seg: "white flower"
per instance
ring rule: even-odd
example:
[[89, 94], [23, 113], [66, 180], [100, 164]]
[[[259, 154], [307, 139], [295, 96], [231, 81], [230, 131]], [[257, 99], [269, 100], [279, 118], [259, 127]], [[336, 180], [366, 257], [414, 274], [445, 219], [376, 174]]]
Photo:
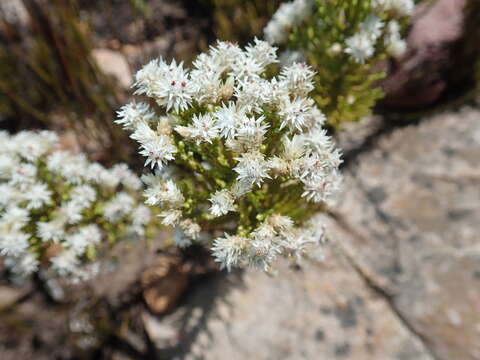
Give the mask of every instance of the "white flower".
[[282, 3], [278, 9], [274, 14], [264, 30], [265, 37], [268, 42], [276, 44], [282, 44], [288, 37], [290, 30], [294, 27], [298, 25], [307, 17], [313, 2], [310, 0], [295, 0], [291, 2]]
[[294, 135], [291, 139], [285, 136], [283, 139], [284, 150], [282, 154], [282, 159], [288, 162], [292, 162], [297, 160], [305, 155], [306, 150], [306, 146], [304, 137], [300, 135]]
[[147, 158], [144, 166], [150, 165], [152, 169], [156, 166], [161, 169], [168, 161], [174, 160], [174, 155], [177, 151], [177, 150], [171, 138], [167, 136], [161, 135], [150, 141], [146, 142], [142, 144], [142, 149], [139, 153]]
[[292, 131], [301, 131], [313, 122], [314, 122], [316, 113], [314, 111], [314, 104], [312, 98], [297, 98], [293, 100], [286, 99], [280, 103], [279, 110], [279, 114], [281, 117], [281, 124], [280, 128], [282, 129], [286, 127]]
[[121, 175], [112, 170], [105, 169], [104, 167], [97, 163], [93, 163], [87, 166], [87, 172], [85, 175], [85, 180], [90, 181], [99, 185], [102, 187], [113, 188], [117, 187], [122, 179]]
[[215, 68], [221, 73], [226, 70], [230, 70], [233, 63], [243, 56], [243, 52], [237, 45], [230, 42], [217, 41], [216, 45], [210, 47], [210, 53], [213, 61], [211, 62], [216, 64]]
[[[201, 54], [193, 64], [198, 68], [191, 72], [191, 81], [193, 81], [196, 91], [194, 98], [199, 104], [217, 103], [225, 94], [225, 85], [221, 79], [221, 73], [215, 64], [210, 64], [211, 57], [207, 56], [206, 54]], [[202, 63], [202, 58], [207, 58], [204, 60], [208, 63]], [[200, 56], [204, 55], [204, 57]]]
[[234, 195], [227, 190], [219, 190], [210, 196], [209, 200], [212, 204], [210, 208], [211, 214], [216, 217], [224, 215], [231, 211], [235, 211], [234, 200]]
[[250, 243], [248, 239], [240, 236], [232, 235], [225, 234], [225, 236], [220, 238], [216, 238], [213, 243], [212, 248], [212, 253], [216, 261], [220, 263], [221, 268], [226, 268], [229, 272], [233, 266], [238, 266], [242, 261], [249, 247], [248, 243]]
[[17, 231], [3, 231], [0, 235], [0, 255], [5, 256], [19, 256], [23, 254], [27, 249], [29, 245], [28, 241], [29, 235], [23, 232]]
[[70, 201], [76, 204], [81, 208], [86, 208], [92, 204], [96, 199], [96, 192], [94, 188], [86, 184], [82, 184], [84, 185], [79, 185], [73, 188], [70, 193]]
[[407, 49], [407, 44], [403, 39], [391, 36], [386, 38], [386, 48], [388, 53], [394, 57], [399, 57], [403, 55], [404, 55]]
[[14, 185], [20, 185], [32, 184], [36, 181], [37, 169], [34, 165], [26, 163], [21, 163], [14, 169], [11, 175], [10, 183]]
[[242, 56], [237, 59], [232, 65], [232, 71], [235, 77], [240, 81], [249, 81], [259, 79], [260, 75], [264, 70], [264, 66], [260, 63], [254, 58], [247, 56], [242, 53]]
[[12, 184], [4, 183], [0, 183], [0, 211], [1, 209], [11, 205], [15, 205], [21, 196], [19, 196], [19, 191]]
[[159, 216], [163, 218], [161, 223], [167, 226], [174, 226], [178, 225], [178, 224], [182, 218], [182, 213], [180, 210], [172, 209], [171, 210], [167, 210], [160, 213]]
[[152, 218], [152, 214], [149, 208], [143, 205], [138, 205], [132, 212], [130, 216], [132, 220], [132, 222], [128, 229], [130, 234], [131, 233], [135, 234], [139, 236], [145, 236], [146, 225], [150, 222]]
[[364, 63], [368, 59], [373, 56], [375, 49], [375, 43], [369, 35], [368, 33], [362, 32], [358, 32], [350, 37], [346, 39], [346, 47], [344, 51], [352, 57], [356, 62], [360, 63]]
[[[233, 195], [235, 198], [239, 198], [251, 191], [253, 184], [245, 181], [237, 181], [233, 183], [231, 190], [230, 190]], [[270, 163], [267, 164], [270, 165]]]
[[57, 243], [65, 237], [65, 223], [64, 219], [57, 218], [47, 222], [37, 222], [37, 234], [42, 241], [46, 242], [51, 241]]
[[283, 239], [282, 246], [284, 247], [284, 251], [288, 253], [295, 258], [298, 263], [307, 250], [307, 249], [313, 245], [319, 246], [324, 240], [324, 231], [322, 222], [315, 224], [307, 224], [307, 226], [301, 228], [297, 228], [292, 231]]
[[27, 210], [17, 206], [9, 206], [0, 218], [0, 228], [3, 228], [7, 230], [19, 231], [30, 221], [29, 213]]
[[76, 232], [70, 234], [65, 237], [65, 244], [78, 256], [83, 255], [88, 247], [100, 243], [102, 237], [101, 232], [97, 225], [91, 224], [79, 228]]
[[131, 214], [132, 220], [134, 226], [138, 226], [147, 224], [151, 219], [152, 215], [150, 210], [147, 206], [141, 205], [139, 205], [133, 210]]
[[254, 38], [254, 44], [250, 45], [245, 48], [246, 55], [252, 58], [257, 63], [264, 68], [268, 65], [274, 63], [278, 62], [276, 52], [277, 48], [272, 46], [268, 42], [264, 41]]
[[184, 137], [195, 140], [197, 144], [204, 142], [212, 143], [212, 140], [218, 137], [219, 133], [219, 129], [215, 121], [210, 114], [203, 114], [199, 115], [194, 115], [192, 118], [192, 126], [179, 126], [175, 127], [175, 131]]
[[120, 220], [132, 211], [135, 201], [130, 195], [124, 192], [120, 192], [114, 197], [104, 205], [103, 212], [103, 216], [110, 221], [115, 222]]
[[391, 55], [395, 57], [399, 57], [403, 55], [406, 51], [407, 47], [407, 43], [401, 38], [400, 31], [400, 26], [397, 21], [393, 20], [387, 24], [387, 32], [385, 38], [385, 44], [387, 52]]
[[52, 191], [49, 190], [47, 185], [43, 183], [36, 183], [30, 186], [29, 191], [26, 191], [23, 195], [24, 200], [27, 201], [27, 206], [26, 204], [27, 209], [38, 209], [51, 202]]
[[237, 106], [245, 110], [249, 111], [254, 111], [258, 113], [262, 113], [262, 106], [272, 101], [272, 91], [270, 82], [266, 80], [260, 78], [258, 79], [254, 79], [240, 80], [237, 85], [235, 89], [234, 94], [237, 100], [236, 102]]
[[291, 65], [282, 69], [280, 73], [280, 79], [284, 82], [285, 86], [291, 94], [297, 97], [303, 97], [305, 96], [314, 89], [313, 80], [315, 73], [309, 66], [303, 63], [295, 63]]
[[415, 7], [415, 4], [413, 0], [372, 0], [372, 6], [376, 11], [381, 12], [388, 12], [392, 11], [399, 16], [408, 16], [412, 15]]
[[100, 263], [96, 262], [92, 262], [94, 263], [89, 263], [85, 265], [80, 263], [79, 266], [70, 273], [69, 273], [67, 278], [66, 276], [67, 283], [73, 284], [77, 284], [81, 282], [90, 280], [99, 274], [101, 270]]
[[337, 42], [337, 43], [332, 44], [328, 51], [330, 55], [338, 55], [343, 52], [343, 48], [341, 44]]
[[268, 162], [265, 160], [264, 155], [257, 151], [252, 151], [242, 155], [242, 156], [234, 159], [238, 161], [237, 166], [233, 170], [238, 173], [238, 180], [245, 183], [255, 185], [260, 185], [263, 181], [264, 178], [271, 178], [268, 174], [269, 166]]
[[148, 63], [140, 70], [135, 74], [135, 81], [134, 85], [137, 89], [134, 94], [144, 94], [148, 96], [152, 96], [153, 91], [156, 87], [156, 84], [162, 81], [163, 73], [162, 75], [162, 70], [160, 67], [160, 59], [154, 59]]
[[333, 155], [340, 157], [340, 152], [334, 149], [334, 144], [331, 137], [328, 135], [326, 130], [318, 127], [312, 129], [308, 132], [301, 135], [304, 141], [305, 146], [311, 150], [319, 153], [327, 151], [328, 152], [332, 152], [332, 156]]
[[160, 106], [164, 106], [168, 112], [171, 108], [176, 112], [185, 110], [190, 104], [195, 93], [194, 83], [191, 81], [187, 71], [183, 68], [183, 64], [181, 63], [177, 65], [175, 60], [169, 65], [165, 63], [160, 58], [159, 63], [159, 69], [155, 70], [159, 72], [158, 79], [155, 80], [153, 87], [152, 95]]
[[251, 246], [248, 253], [248, 261], [249, 265], [267, 271], [270, 269], [270, 265], [274, 262], [278, 255], [282, 254], [282, 248], [279, 242], [279, 238], [275, 236], [262, 236], [267, 233], [266, 227], [261, 225], [254, 233], [254, 238], [251, 242]]
[[118, 118], [114, 121], [121, 125], [124, 129], [128, 129], [132, 130], [136, 129], [137, 125], [142, 122], [148, 123], [155, 117], [155, 113], [150, 109], [149, 105], [145, 103], [140, 103], [132, 102], [126, 105], [125, 105], [117, 112]]
[[377, 16], [371, 14], [366, 17], [366, 18], [363, 23], [360, 24], [360, 28], [359, 31], [363, 33], [370, 38], [373, 43], [375, 43], [377, 39], [381, 36], [384, 25], [383, 21]]
[[271, 225], [276, 231], [280, 232], [284, 232], [291, 229], [294, 225], [293, 221], [290, 217], [277, 214], [274, 214], [270, 216], [265, 220], [265, 223]]
[[0, 154], [0, 179], [8, 179], [11, 175], [14, 169], [20, 160], [16, 158], [13, 155], [9, 154]]
[[312, 177], [304, 180], [304, 191], [301, 196], [306, 198], [316, 203], [326, 202], [328, 206], [335, 202], [335, 196], [338, 194], [342, 179], [337, 171], [332, 171], [329, 175], [324, 177], [320, 176]]
[[21, 276], [27, 276], [33, 273], [38, 270], [40, 264], [35, 254], [28, 252], [26, 252], [17, 257], [7, 257], [5, 263], [11, 270], [14, 273]]
[[115, 164], [110, 171], [110, 172], [119, 179], [120, 179], [123, 186], [129, 190], [136, 191], [140, 190], [142, 187], [142, 183], [138, 176], [130, 170], [126, 164]]
[[80, 222], [83, 217], [82, 213], [84, 209], [83, 205], [73, 201], [67, 201], [69, 202], [62, 203], [62, 204], [59, 210], [59, 216], [60, 218], [64, 218], [68, 224], [76, 224]]
[[80, 263], [76, 253], [72, 250], [64, 249], [60, 254], [56, 256], [51, 258], [50, 260], [52, 264], [52, 269], [57, 272], [61, 276], [67, 276], [75, 274], [79, 271]]
[[182, 229], [186, 236], [194, 240], [196, 240], [198, 237], [200, 233], [201, 229], [199, 225], [191, 220], [192, 219], [187, 219], [180, 221], [179, 225], [181, 229]]
[[247, 143], [258, 146], [262, 144], [264, 136], [270, 126], [264, 121], [266, 117], [262, 116], [257, 118], [245, 116], [238, 120], [240, 120], [237, 126], [236, 135], [237, 139], [244, 143]]
[[224, 105], [214, 113], [214, 116], [217, 120], [217, 125], [220, 131], [220, 135], [224, 138], [230, 138], [234, 136], [236, 132], [237, 125], [245, 115], [244, 110], [236, 107], [235, 103], [231, 102]]
[[47, 167], [49, 171], [53, 172], [57, 172], [59, 168], [61, 168], [65, 162], [67, 162], [70, 157], [69, 153], [65, 151], [57, 151], [50, 154], [47, 158]]
[[183, 205], [185, 200], [181, 191], [172, 180], [168, 180], [164, 182], [160, 181], [156, 183], [151, 185], [145, 190], [144, 194], [147, 199], [146, 201], [147, 205], [151, 205], [152, 206], [161, 203], [167, 203], [171, 206], [177, 207]]
[[157, 137], [158, 136], [154, 130], [145, 122], [139, 122], [136, 126], [133, 133], [129, 137], [137, 141], [142, 145], [146, 143], [154, 141]]
[[184, 248], [191, 245], [192, 244], [192, 240], [190, 237], [186, 236], [185, 232], [180, 228], [176, 227], [174, 231], [173, 238], [175, 245], [181, 248]]
[[277, 232], [273, 226], [266, 221], [265, 221], [255, 229], [252, 233], [253, 238], [257, 240], [258, 241], [262, 241], [267, 240], [273, 238], [277, 235]]
[[82, 154], [78, 155], [74, 155], [68, 154], [63, 163], [59, 167], [58, 169], [51, 169], [52, 172], [57, 172], [62, 175], [67, 182], [71, 184], [79, 184], [83, 181], [89, 165], [85, 155]]
[[14, 136], [13, 141], [19, 145], [16, 150], [19, 155], [29, 161], [32, 162], [49, 151], [57, 145], [58, 138], [55, 134], [51, 132], [45, 131], [38, 133], [30, 131], [23, 131]]
[[277, 156], [273, 156], [268, 160], [268, 164], [271, 172], [274, 176], [284, 175], [288, 173], [290, 168], [288, 162], [281, 158]]

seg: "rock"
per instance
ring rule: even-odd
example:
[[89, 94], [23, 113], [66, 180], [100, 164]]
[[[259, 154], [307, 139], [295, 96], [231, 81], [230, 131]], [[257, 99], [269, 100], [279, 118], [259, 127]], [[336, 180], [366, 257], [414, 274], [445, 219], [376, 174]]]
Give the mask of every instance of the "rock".
[[92, 55], [101, 70], [106, 74], [113, 76], [118, 82], [121, 86], [125, 88], [129, 88], [132, 82], [132, 76], [128, 62], [125, 58], [120, 52], [108, 49], [101, 48], [92, 50]]
[[13, 305], [28, 294], [31, 290], [31, 287], [27, 285], [22, 288], [4, 285], [0, 285], [0, 311], [3, 311]]
[[[432, 4], [424, 3], [419, 5], [414, 16], [414, 23], [411, 30], [408, 35], [410, 44], [416, 48], [427, 48], [433, 46], [437, 46], [442, 43], [446, 43], [456, 41], [462, 34], [462, 29], [464, 17], [462, 12], [468, 0], [439, 0]], [[437, 29], [437, 31], [432, 31], [432, 29]], [[441, 23], [441, 27], [437, 26]]]
[[[466, 87], [471, 87], [472, 72], [477, 55], [469, 54], [467, 59], [458, 59], [468, 46], [464, 41], [470, 36], [477, 37], [471, 32], [464, 32], [466, 20], [464, 10], [467, 0], [437, 0], [433, 2], [425, 2], [417, 6], [415, 15], [412, 19], [412, 25], [407, 38], [408, 50], [404, 56], [390, 63], [389, 76], [382, 84], [387, 96], [381, 100], [381, 105], [390, 109], [412, 111], [417, 111], [442, 102], [447, 93], [451, 93], [456, 90], [458, 94], [464, 92]], [[471, 19], [475, 23], [479, 19]], [[463, 66], [458, 66], [461, 61]]]
[[71, 348], [65, 337], [66, 326], [68, 319], [63, 309], [54, 309], [43, 302], [39, 296], [18, 304], [7, 311], [2, 313], [2, 319], [0, 322], [0, 356], [1, 360], [32, 359], [44, 360], [53, 359], [63, 359], [72, 358]]
[[28, 22], [28, 18], [29, 16], [27, 10], [23, 4], [22, 0], [3, 0], [0, 4], [0, 16], [10, 23], [19, 26], [26, 26]]
[[309, 263], [301, 270], [295, 271], [282, 262], [277, 276], [272, 277], [260, 272], [246, 271], [239, 287], [236, 274], [212, 277], [199, 284], [186, 301], [186, 305], [160, 320], [155, 320], [149, 315], [144, 319], [149, 336], [160, 349], [159, 354], [170, 359], [247, 359], [315, 359], [321, 354], [326, 359], [356, 359], [360, 360], [389, 359], [432, 359], [419, 342], [389, 309], [387, 302], [369, 289], [341, 254], [332, 249], [325, 263]]
[[188, 274], [183, 265], [180, 257], [163, 256], [157, 259], [154, 264], [143, 272], [141, 280], [143, 288], [143, 297], [148, 307], [155, 313], [160, 314], [165, 312], [171, 309], [178, 299], [183, 293], [188, 283]]
[[349, 168], [344, 195], [339, 210], [342, 227], [355, 236], [339, 239], [357, 264], [366, 270], [365, 275], [388, 295], [395, 309], [424, 342], [437, 359], [480, 359], [480, 280], [480, 242], [478, 238], [478, 225], [480, 221], [480, 111], [471, 109], [465, 109], [457, 113], [448, 113], [428, 119], [419, 125], [397, 130], [380, 140], [373, 151], [360, 155], [356, 162], [359, 166]]

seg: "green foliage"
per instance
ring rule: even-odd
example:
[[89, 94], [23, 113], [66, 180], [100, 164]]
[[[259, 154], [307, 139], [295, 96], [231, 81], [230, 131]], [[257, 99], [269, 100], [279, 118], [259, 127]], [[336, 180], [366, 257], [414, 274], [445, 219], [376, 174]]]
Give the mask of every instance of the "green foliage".
[[[371, 113], [373, 107], [378, 100], [383, 97], [383, 92], [378, 83], [386, 74], [382, 69], [381, 62], [387, 59], [386, 49], [381, 40], [377, 42], [374, 55], [362, 63], [357, 62], [348, 54], [344, 52], [346, 39], [356, 34], [367, 17], [373, 13], [371, 0], [334, 0], [330, 1], [316, 0], [310, 17], [306, 18], [303, 24], [293, 29], [285, 46], [289, 49], [299, 50], [304, 53], [307, 63], [312, 66], [317, 73], [315, 80], [315, 89], [312, 94], [318, 105], [326, 115], [330, 126], [336, 129], [340, 129], [344, 123], [358, 121]], [[389, 13], [377, 14], [386, 23], [390, 17]], [[405, 27], [407, 19], [403, 19], [399, 22]]]

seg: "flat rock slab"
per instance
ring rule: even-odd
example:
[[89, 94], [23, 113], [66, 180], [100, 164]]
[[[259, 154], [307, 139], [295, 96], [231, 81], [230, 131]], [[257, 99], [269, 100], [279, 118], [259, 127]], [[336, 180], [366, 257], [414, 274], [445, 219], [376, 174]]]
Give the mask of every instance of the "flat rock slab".
[[455, 113], [434, 116], [418, 125], [399, 128], [381, 138], [346, 169], [346, 189], [335, 214], [324, 216], [333, 241], [323, 262], [307, 262], [300, 271], [281, 263], [278, 275], [274, 277], [251, 271], [208, 278], [193, 289], [180, 308], [168, 316], [159, 318], [146, 313], [143, 319], [149, 335], [161, 354], [168, 358], [207, 359], [353, 359], [357, 360], [480, 359], [480, 241], [478, 237], [480, 218], [480, 111], [472, 109], [465, 109]]
[[359, 157], [356, 165], [349, 168], [345, 193], [339, 211], [342, 224], [353, 236], [339, 239], [347, 249], [353, 260], [363, 268], [370, 280], [387, 294], [395, 307], [430, 349], [437, 359], [480, 359], [480, 268], [480, 240], [478, 234], [480, 223], [480, 114], [478, 110], [466, 108], [457, 113], [439, 115], [413, 126], [398, 130], [380, 140], [372, 151]]
[[330, 249], [327, 261], [310, 263], [300, 270], [291, 269], [284, 263], [280, 266], [278, 274], [274, 277], [254, 271], [248, 271], [241, 276], [242, 286], [238, 285], [238, 274], [217, 277], [200, 284], [187, 300], [185, 306], [169, 316], [156, 320], [149, 314], [144, 317], [147, 330], [165, 358], [204, 359], [324, 359], [349, 359], [368, 360], [403, 359], [428, 360], [432, 359], [420, 341], [409, 331], [389, 308], [389, 304], [369, 288], [344, 257], [334, 249]]

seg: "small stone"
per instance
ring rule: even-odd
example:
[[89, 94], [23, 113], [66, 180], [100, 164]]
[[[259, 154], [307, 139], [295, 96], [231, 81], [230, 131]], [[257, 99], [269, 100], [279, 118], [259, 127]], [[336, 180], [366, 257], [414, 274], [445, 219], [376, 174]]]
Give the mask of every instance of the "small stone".
[[177, 258], [170, 258], [166, 257], [160, 257], [154, 265], [143, 272], [141, 280], [143, 289], [143, 297], [150, 310], [157, 314], [164, 313], [171, 309], [178, 299], [183, 293], [187, 286], [188, 282], [188, 276], [186, 271], [182, 267], [181, 260]]
[[105, 74], [113, 76], [118, 82], [122, 87], [127, 88], [131, 85], [132, 81], [132, 74], [130, 70], [128, 62], [125, 58], [120, 52], [108, 49], [101, 48], [92, 50], [92, 55], [99, 67]]

